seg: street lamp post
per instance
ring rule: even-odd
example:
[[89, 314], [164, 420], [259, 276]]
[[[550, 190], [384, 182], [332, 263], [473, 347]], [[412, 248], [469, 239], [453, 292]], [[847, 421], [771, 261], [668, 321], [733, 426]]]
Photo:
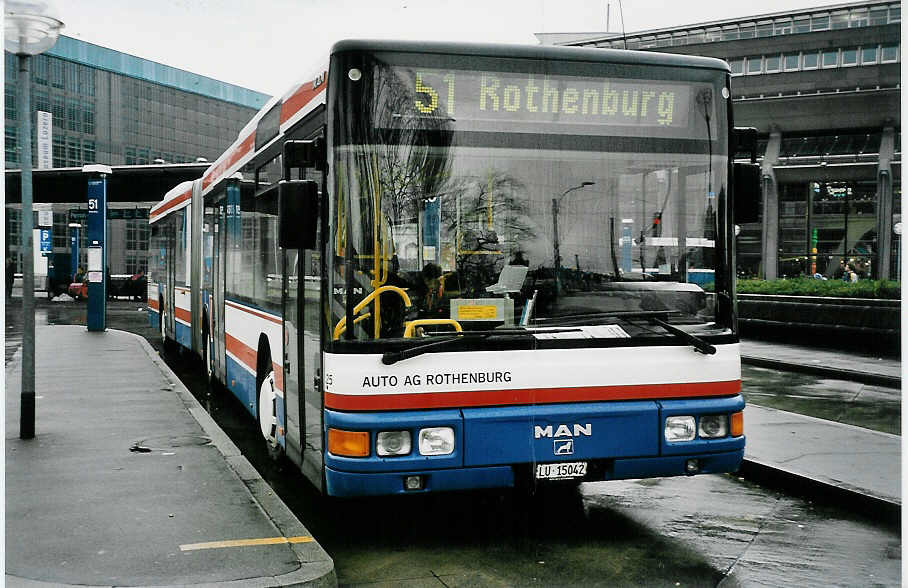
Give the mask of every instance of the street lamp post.
[[559, 197], [552, 198], [553, 236], [554, 261], [555, 269], [555, 285], [556, 295], [560, 296], [562, 290], [560, 245], [558, 223], [561, 202], [568, 193], [585, 187], [594, 185], [596, 182], [589, 181], [585, 181], [578, 185], [565, 190]]
[[20, 439], [32, 439], [35, 433], [35, 373], [34, 268], [32, 170], [31, 137], [30, 78], [29, 71], [30, 57], [50, 49], [55, 43], [63, 23], [56, 16], [56, 10], [45, 0], [6, 0], [4, 12], [4, 48], [18, 57], [18, 106], [22, 219], [21, 226], [21, 246], [23, 262], [23, 290], [22, 301], [23, 325], [20, 424]]

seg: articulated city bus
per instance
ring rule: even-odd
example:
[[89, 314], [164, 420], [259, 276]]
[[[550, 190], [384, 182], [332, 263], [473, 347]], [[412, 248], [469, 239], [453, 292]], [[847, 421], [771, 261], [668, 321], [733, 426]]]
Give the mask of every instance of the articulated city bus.
[[288, 457], [324, 493], [334, 496], [379, 495], [724, 472], [737, 470], [744, 451], [740, 363], [735, 304], [734, 223], [753, 194], [740, 179], [753, 179], [753, 167], [732, 163], [734, 149], [728, 67], [716, 59], [613, 50], [344, 40], [333, 46], [327, 68], [267, 104], [199, 180], [175, 186], [153, 210], [148, 309], [163, 337], [199, 354], [207, 376], [235, 394], [253, 416], [272, 455]]

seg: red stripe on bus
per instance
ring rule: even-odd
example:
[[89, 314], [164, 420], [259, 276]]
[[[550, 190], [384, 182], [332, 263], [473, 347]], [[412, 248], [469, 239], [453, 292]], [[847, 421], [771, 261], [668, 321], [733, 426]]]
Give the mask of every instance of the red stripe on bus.
[[694, 383], [554, 388], [496, 390], [459, 392], [362, 395], [325, 394], [325, 407], [340, 410], [393, 410], [514, 405], [627, 400], [645, 400], [718, 396], [727, 396], [741, 393], [741, 379], [730, 381]]
[[159, 307], [158, 300], [154, 299], [148, 299], [147, 304], [151, 309], [157, 312], [159, 312]]
[[272, 368], [274, 372], [274, 376], [275, 384], [276, 388], [282, 391], [284, 390], [283, 381], [282, 367], [277, 363], [272, 363]]
[[317, 87], [314, 81], [304, 83], [288, 98], [281, 104], [280, 124], [284, 123], [316, 98], [320, 94], [325, 90], [327, 79], [327, 72], [324, 71], [321, 82]]
[[241, 363], [254, 372], [256, 368], [257, 351], [236, 338], [225, 332], [225, 338], [226, 350], [236, 358]]
[[234, 303], [230, 301], [226, 301], [225, 304], [235, 309], [248, 313], [276, 324], [281, 325], [281, 318], [271, 315]]
[[177, 307], [174, 307], [174, 317], [179, 320], [189, 323], [191, 323], [191, 311]]
[[[257, 365], [257, 351], [247, 345], [238, 339], [229, 334], [225, 333], [226, 350], [230, 353], [240, 362], [248, 368], [254, 373]], [[280, 364], [272, 362], [272, 368], [274, 372], [275, 385], [278, 389], [283, 390], [283, 376]]]
[[156, 210], [152, 210], [151, 215], [152, 220], [162, 216], [165, 212], [186, 201], [191, 197], [192, 189], [190, 189], [166, 203], [164, 203]]
[[209, 185], [215, 182], [248, 153], [252, 152], [254, 144], [255, 134], [254, 130], [231, 149], [227, 157], [210, 169], [203, 178], [202, 183], [202, 188], [207, 189]]

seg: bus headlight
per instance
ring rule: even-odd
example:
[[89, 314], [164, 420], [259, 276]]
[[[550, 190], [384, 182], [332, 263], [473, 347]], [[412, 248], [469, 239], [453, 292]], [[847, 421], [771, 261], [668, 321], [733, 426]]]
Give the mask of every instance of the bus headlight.
[[376, 451], [379, 456], [397, 456], [410, 454], [411, 448], [411, 439], [409, 431], [387, 431], [377, 433], [376, 446]]
[[453, 428], [449, 427], [433, 427], [419, 430], [418, 446], [420, 455], [447, 455], [453, 453], [455, 444], [455, 437]]
[[718, 438], [725, 437], [728, 432], [728, 420], [726, 415], [705, 415], [700, 417], [699, 422], [699, 429], [698, 433], [700, 438]]
[[665, 422], [664, 437], [667, 442], [689, 441], [694, 439], [696, 435], [696, 423], [693, 416], [671, 416], [666, 418]]

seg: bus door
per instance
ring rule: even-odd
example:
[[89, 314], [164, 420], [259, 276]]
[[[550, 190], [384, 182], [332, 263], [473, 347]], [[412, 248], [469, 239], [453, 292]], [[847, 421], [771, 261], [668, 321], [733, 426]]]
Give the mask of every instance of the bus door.
[[177, 230], [176, 224], [179, 220], [177, 216], [171, 215], [164, 221], [169, 225], [165, 235], [165, 247], [168, 253], [165, 258], [163, 293], [162, 315], [164, 320], [162, 331], [172, 338], [176, 338], [174, 319], [174, 290], [176, 275], [176, 265], [178, 261], [175, 254], [176, 250]]
[[225, 264], [227, 227], [226, 223], [227, 213], [227, 200], [222, 192], [219, 200], [214, 204], [213, 227], [212, 280], [212, 299], [210, 305], [212, 328], [212, 348], [213, 372], [217, 379], [222, 382], [226, 382], [224, 339], [224, 314]]
[[299, 249], [283, 249], [283, 262], [282, 303], [284, 354], [283, 363], [285, 390], [284, 397], [286, 431], [285, 448], [288, 459], [301, 465], [304, 445], [304, 431], [301, 427], [303, 409], [301, 405], [300, 392], [300, 379], [302, 368], [299, 354], [301, 333], [299, 295], [300, 281], [299, 277], [300, 253]]
[[[323, 410], [321, 349], [324, 320], [321, 310], [322, 267], [321, 256], [318, 249], [306, 249], [300, 251], [299, 285], [300, 315], [302, 319], [302, 333], [300, 339], [302, 346], [301, 360], [303, 368], [301, 378], [303, 417], [305, 425], [303, 472], [317, 488], [322, 489], [323, 467]], [[319, 226], [324, 217], [320, 212]]]
[[[321, 352], [323, 320], [321, 313], [322, 262], [318, 247], [319, 239], [314, 238], [315, 249], [284, 249], [284, 284], [283, 301], [286, 398], [287, 456], [300, 464], [302, 473], [319, 489], [323, 489], [323, 405], [321, 375]], [[322, 186], [324, 179], [322, 174], [313, 170], [321, 179]]]

